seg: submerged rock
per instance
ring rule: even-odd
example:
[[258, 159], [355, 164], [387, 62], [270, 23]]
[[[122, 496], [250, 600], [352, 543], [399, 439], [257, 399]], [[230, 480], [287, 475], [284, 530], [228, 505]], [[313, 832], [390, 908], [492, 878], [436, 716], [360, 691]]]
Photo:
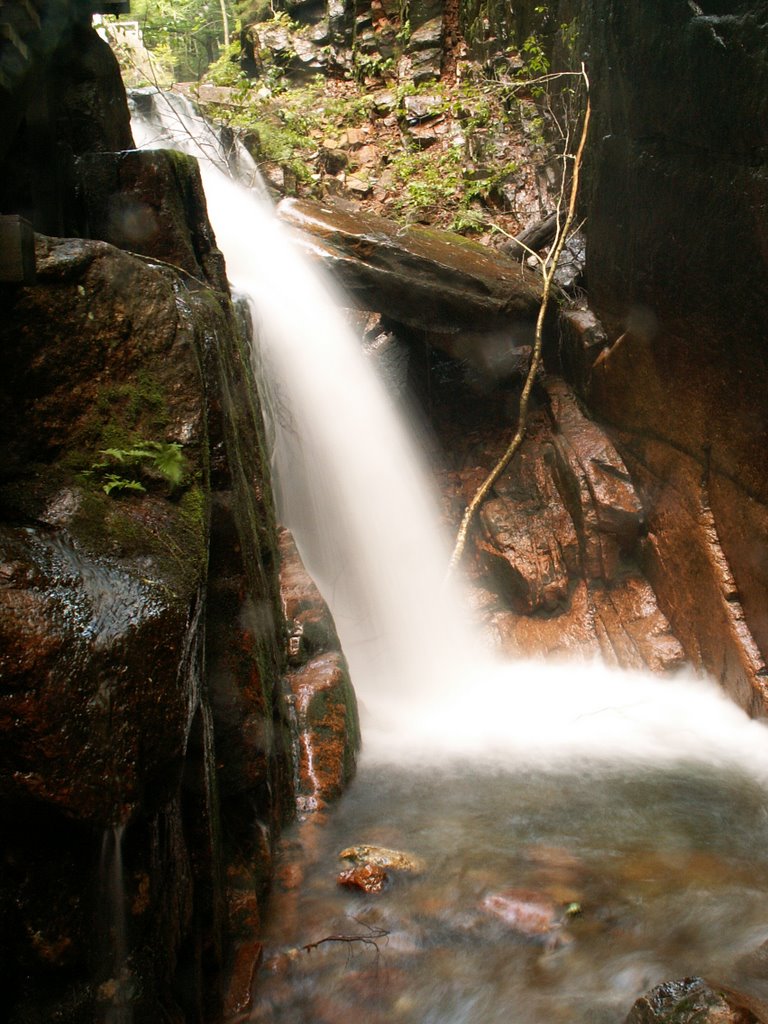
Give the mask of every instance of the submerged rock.
[[562, 914], [556, 904], [540, 894], [532, 891], [514, 889], [507, 891], [487, 894], [481, 902], [481, 908], [499, 919], [512, 930], [526, 936], [553, 936], [562, 924]]
[[423, 872], [426, 867], [425, 862], [413, 854], [384, 847], [362, 844], [346, 848], [339, 853], [340, 858], [354, 861], [357, 865], [369, 865], [386, 869], [402, 871], [417, 874]]

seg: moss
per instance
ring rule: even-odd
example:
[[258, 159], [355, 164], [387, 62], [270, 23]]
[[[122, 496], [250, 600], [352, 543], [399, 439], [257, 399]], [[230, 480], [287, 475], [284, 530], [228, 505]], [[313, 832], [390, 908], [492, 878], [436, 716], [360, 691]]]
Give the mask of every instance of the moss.
[[111, 416], [115, 408], [121, 409], [127, 424], [135, 428], [142, 420], [156, 431], [164, 428], [168, 418], [168, 410], [164, 390], [153, 375], [147, 370], [141, 370], [136, 375], [133, 381], [111, 386], [104, 390], [97, 399], [97, 409], [102, 416]]
[[190, 551], [201, 572], [207, 564], [208, 556], [208, 528], [210, 513], [210, 505], [208, 495], [200, 483], [195, 483], [184, 492], [178, 504], [178, 508], [181, 520], [182, 532], [188, 543], [196, 547], [197, 551]]

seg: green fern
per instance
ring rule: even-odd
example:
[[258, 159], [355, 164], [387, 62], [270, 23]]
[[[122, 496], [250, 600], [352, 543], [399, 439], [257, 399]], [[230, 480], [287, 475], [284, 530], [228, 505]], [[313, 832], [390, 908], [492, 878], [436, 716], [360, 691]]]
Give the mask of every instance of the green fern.
[[[127, 448], [109, 448], [100, 450], [99, 454], [104, 458], [92, 465], [92, 471], [102, 475], [102, 489], [107, 495], [125, 491], [146, 492], [145, 481], [158, 476], [167, 483], [173, 491], [184, 483], [187, 468], [181, 445], [177, 443], [150, 441], [139, 442]], [[113, 472], [117, 465], [123, 470], [120, 474]]]

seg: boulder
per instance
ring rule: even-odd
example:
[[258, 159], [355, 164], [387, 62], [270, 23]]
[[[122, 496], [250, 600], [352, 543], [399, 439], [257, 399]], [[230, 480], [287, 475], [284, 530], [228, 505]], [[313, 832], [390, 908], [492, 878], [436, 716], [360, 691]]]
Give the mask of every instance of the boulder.
[[730, 1004], [723, 994], [712, 990], [700, 977], [662, 983], [646, 995], [636, 1001], [625, 1020], [625, 1024], [754, 1024], [755, 1018], [749, 1013]]
[[295, 724], [297, 772], [297, 801], [300, 811], [314, 811], [339, 796], [354, 774], [360, 740], [356, 703], [344, 657], [336, 651], [316, 656], [301, 667], [288, 673], [289, 701], [295, 713]]
[[298, 242], [312, 256], [322, 261], [361, 308], [382, 312], [395, 321], [418, 328], [452, 335], [466, 329], [477, 332], [510, 330], [516, 323], [534, 321], [539, 307], [541, 283], [537, 276], [526, 268], [454, 233], [416, 227], [405, 230], [395, 223], [344, 208], [288, 198], [278, 205], [278, 216], [297, 231]]
[[[224, 898], [219, 828], [225, 827], [231, 864], [241, 854], [249, 863], [251, 892], [261, 893], [269, 863], [268, 837], [290, 807], [289, 743], [283, 741], [284, 719], [275, 696], [282, 654], [274, 641], [281, 627], [270, 545], [271, 511], [257, 459], [239, 461], [242, 452], [258, 452], [262, 427], [231, 306], [199, 283], [186, 290], [188, 277], [100, 242], [37, 237], [37, 284], [1, 292], [0, 340], [5, 356], [0, 433], [0, 734], [0, 818], [10, 859], [0, 877], [0, 911], [8, 925], [0, 938], [8, 1008], [23, 1003], [36, 1019], [58, 1019], [62, 1004], [77, 1004], [83, 1020], [97, 1003], [102, 1019], [123, 989], [115, 959], [115, 896], [106, 878], [122, 862], [128, 919], [125, 942], [136, 1014], [180, 1019], [171, 990], [191, 931], [210, 947], [206, 962], [220, 970]], [[225, 742], [228, 753], [215, 788], [214, 746]], [[219, 986], [210, 985], [204, 1003], [216, 1006]], [[254, 834], [267, 846], [254, 857]], [[101, 856], [102, 879], [92, 877]]]
[[88, 237], [101, 239], [121, 248], [160, 259], [187, 273], [191, 278], [224, 292], [228, 289], [223, 258], [217, 247], [207, 216], [206, 202], [197, 161], [184, 153], [160, 149], [112, 153], [90, 153], [79, 158], [77, 165], [83, 197], [85, 227]]

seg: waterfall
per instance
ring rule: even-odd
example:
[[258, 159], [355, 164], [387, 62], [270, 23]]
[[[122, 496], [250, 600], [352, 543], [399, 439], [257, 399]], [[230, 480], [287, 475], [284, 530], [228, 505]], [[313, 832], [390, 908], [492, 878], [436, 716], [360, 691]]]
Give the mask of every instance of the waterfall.
[[[449, 547], [439, 533], [435, 501], [422, 460], [341, 312], [330, 285], [306, 264], [260, 194], [229, 181], [208, 155], [215, 149], [208, 128], [180, 97], [154, 100], [171, 104], [159, 117], [166, 143], [170, 122], [183, 147], [200, 155], [210, 217], [234, 286], [250, 298], [262, 352], [258, 360], [269, 379], [266, 401], [273, 439], [280, 516], [292, 530], [304, 560], [331, 607], [363, 711], [365, 752], [369, 759], [405, 761], [443, 757], [545, 765], [584, 760], [665, 763], [681, 760], [737, 765], [768, 777], [768, 736], [763, 725], [750, 721], [712, 682], [683, 675], [672, 680], [611, 670], [597, 663], [496, 662], [470, 627], [460, 587], [444, 583]], [[157, 131], [134, 121], [136, 138], [150, 145]]]
[[104, 1005], [104, 1024], [132, 1024], [133, 1016], [131, 1001], [133, 994], [128, 955], [126, 916], [126, 893], [123, 860], [124, 825], [115, 825], [103, 833], [100, 869], [100, 902], [103, 921], [101, 931], [110, 962], [105, 966], [110, 976], [100, 990]]

